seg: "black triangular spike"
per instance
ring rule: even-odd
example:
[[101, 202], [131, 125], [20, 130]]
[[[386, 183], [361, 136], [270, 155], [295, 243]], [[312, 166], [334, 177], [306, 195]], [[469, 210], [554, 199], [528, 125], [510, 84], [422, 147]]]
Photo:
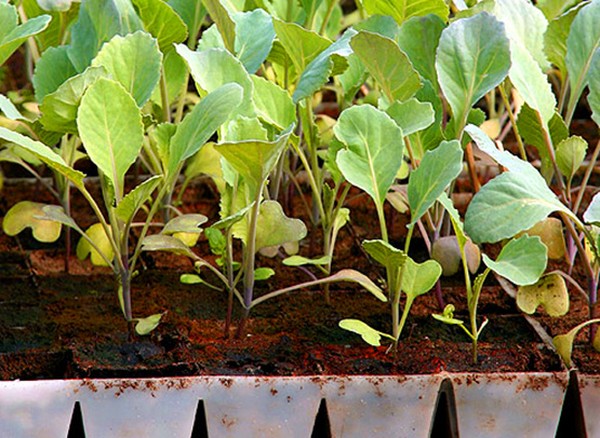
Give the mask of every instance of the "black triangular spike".
[[571, 371], [568, 386], [565, 395], [562, 410], [557, 429], [556, 438], [583, 438], [587, 437], [584, 420], [584, 415], [580, 395], [577, 375], [575, 371]]
[[67, 438], [85, 438], [86, 435], [83, 422], [83, 418], [81, 409], [80, 402], [76, 400], [74, 407], [67, 436]]
[[323, 398], [320, 403], [311, 435], [311, 438], [331, 438], [331, 429], [326, 400]]
[[432, 427], [430, 437], [433, 438], [458, 438], [458, 431], [455, 402], [453, 389], [451, 381], [449, 379], [445, 379], [440, 386], [440, 390], [439, 390], [432, 422]]
[[192, 431], [191, 438], [209, 438], [207, 421], [205, 407], [203, 400], [199, 400], [196, 412]]

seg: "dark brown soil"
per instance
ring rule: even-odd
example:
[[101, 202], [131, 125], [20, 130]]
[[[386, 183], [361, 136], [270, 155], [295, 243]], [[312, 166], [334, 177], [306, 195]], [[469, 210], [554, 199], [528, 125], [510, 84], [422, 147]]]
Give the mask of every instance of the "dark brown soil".
[[[337, 323], [344, 318], [358, 318], [383, 331], [390, 331], [389, 307], [350, 283], [333, 285], [331, 291], [332, 304], [326, 305], [322, 291], [308, 290], [284, 295], [262, 304], [252, 311], [245, 339], [226, 339], [223, 332], [227, 301], [226, 294], [199, 285], [184, 285], [179, 282], [179, 274], [193, 272], [187, 259], [167, 254], [145, 253], [142, 270], [133, 285], [133, 304], [136, 317], [165, 311], [163, 321], [151, 335], [129, 341], [127, 327], [118, 305], [113, 279], [108, 269], [92, 267], [71, 257], [69, 275], [64, 273], [64, 248], [62, 243], [40, 245], [25, 231], [17, 239], [0, 234], [0, 379], [74, 378], [79, 377], [134, 377], [212, 374], [271, 375], [358, 374], [415, 374], [448, 371], [552, 371], [561, 369], [560, 361], [540, 340], [516, 309], [511, 299], [495, 284], [485, 288], [479, 308], [481, 317], [491, 320], [480, 340], [478, 365], [471, 364], [471, 343], [459, 328], [442, 324], [432, 318], [431, 313], [439, 311], [433, 292], [417, 299], [397, 352], [387, 352], [387, 345], [377, 348], [368, 346], [358, 336], [340, 329]], [[363, 238], [376, 237], [378, 231], [367, 196], [356, 194], [351, 197], [353, 223], [341, 231], [334, 270], [354, 267], [375, 280], [384, 273], [367, 259], [358, 244]], [[308, 274], [296, 268], [283, 267], [277, 260], [259, 258], [258, 265], [276, 267], [276, 276], [257, 285], [256, 296], [271, 290], [309, 280]], [[204, 213], [213, 221], [218, 215], [210, 187], [197, 183], [184, 197], [186, 210]], [[466, 320], [466, 301], [459, 279], [444, 279], [444, 299], [457, 307], [456, 316]], [[5, 188], [0, 213], [19, 199], [27, 199], [27, 189], [40, 190], [37, 185], [9, 184]], [[87, 207], [74, 195], [74, 216], [85, 227], [92, 223]], [[392, 222], [392, 240], [402, 241], [405, 218], [388, 212]], [[209, 255], [207, 243], [201, 240], [195, 250], [204, 257]], [[423, 258], [424, 251], [416, 240], [414, 257]], [[301, 253], [308, 254], [308, 240], [301, 245]], [[294, 206], [296, 216], [303, 214], [301, 206]], [[236, 301], [236, 318], [242, 307]]]

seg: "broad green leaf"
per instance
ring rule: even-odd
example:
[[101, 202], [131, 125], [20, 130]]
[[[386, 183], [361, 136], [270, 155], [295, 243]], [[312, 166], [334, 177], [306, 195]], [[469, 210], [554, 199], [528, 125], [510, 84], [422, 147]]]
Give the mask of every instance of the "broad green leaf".
[[[545, 133], [546, 129], [542, 124], [535, 110], [524, 104], [519, 112], [517, 120], [517, 124], [520, 134], [526, 143], [535, 147], [539, 153], [542, 163], [541, 174], [548, 180], [552, 177], [554, 170], [550, 155], [546, 144]], [[548, 124], [547, 131], [548, 131], [553, 145], [557, 145], [569, 136], [569, 131], [562, 118], [556, 111]]]
[[537, 2], [537, 6], [542, 12], [548, 20], [554, 19], [566, 11], [581, 0], [540, 0]]
[[3, 220], [2, 225], [3, 231], [10, 236], [14, 236], [20, 233], [26, 228], [31, 228], [33, 237], [40, 242], [55, 242], [60, 237], [62, 226], [60, 222], [41, 219], [44, 215], [43, 208], [48, 205], [29, 201], [21, 201], [11, 207], [6, 214]]
[[45, 96], [41, 104], [40, 109], [42, 114], [40, 121], [46, 130], [64, 133], [71, 133], [75, 134], [78, 132], [76, 123], [77, 113], [81, 99], [88, 87], [101, 77], [108, 77], [107, 71], [102, 67], [90, 67], [82, 73], [72, 77], [59, 86], [57, 90]]
[[576, 136], [572, 136], [559, 143], [556, 149], [556, 160], [558, 167], [563, 175], [570, 181], [577, 172], [585, 159], [588, 144], [582, 137]]
[[256, 9], [249, 12], [243, 12], [235, 14], [232, 17], [235, 23], [235, 42], [234, 47], [236, 56], [242, 63], [249, 73], [254, 73], [258, 70], [269, 54], [275, 37], [275, 32], [271, 16], [261, 9]]
[[242, 116], [236, 116], [236, 117], [228, 121], [223, 130], [221, 130], [221, 138], [227, 141], [237, 141], [258, 140], [267, 141], [269, 137], [268, 131], [257, 117], [250, 118]]
[[207, 217], [201, 214], [183, 214], [172, 219], [167, 222], [160, 234], [171, 235], [177, 233], [192, 233], [199, 234], [203, 229], [199, 227], [208, 221]]
[[434, 260], [428, 260], [423, 263], [416, 263], [408, 256], [404, 265], [402, 276], [402, 289], [409, 298], [413, 299], [420, 295], [426, 293], [433, 288], [442, 273], [442, 267]]
[[[182, 93], [188, 92], [186, 85], [188, 82], [189, 77], [187, 65], [183, 58], [174, 50], [170, 50], [165, 53], [163, 57], [162, 68], [163, 74], [166, 84], [168, 103], [172, 104], [176, 102]], [[151, 101], [162, 107], [161, 87], [159, 86], [154, 89], [151, 97]]]
[[143, 239], [142, 250], [147, 251], [165, 251], [180, 255], [186, 256], [192, 259], [196, 259], [197, 257], [188, 246], [187, 246], [180, 240], [172, 236], [161, 234], [157, 234], [153, 235], [147, 236]]
[[145, 30], [153, 36], [157, 40], [160, 50], [164, 53], [173, 50], [173, 44], [182, 42], [187, 38], [188, 34], [186, 25], [180, 17], [169, 4], [161, 0], [133, 0], [133, 4], [137, 9]]
[[250, 189], [250, 198], [255, 199], [258, 192], [270, 173], [274, 168], [281, 155], [286, 148], [291, 131], [289, 130], [282, 134], [279, 138], [271, 142], [267, 141], [247, 141], [223, 143], [215, 146], [216, 149], [239, 174], [244, 178]]
[[71, 62], [68, 56], [68, 49], [66, 45], [59, 47], [51, 47], [44, 52], [36, 65], [32, 81], [34, 87], [36, 100], [41, 103], [45, 96], [57, 90], [62, 83], [77, 73], [77, 71]]
[[297, 72], [303, 72], [310, 63], [332, 43], [329, 40], [321, 36], [316, 33], [305, 29], [294, 23], [288, 23], [278, 20], [274, 20], [273, 23], [277, 37], [292, 61]]
[[199, 33], [199, 31], [206, 14], [206, 10], [203, 1], [175, 0], [168, 0], [168, 3], [181, 18], [184, 22], [187, 28], [188, 33], [188, 37], [192, 37], [194, 41]]
[[[465, 124], [471, 107], [487, 93], [501, 83], [507, 75], [510, 67], [510, 60], [509, 41], [505, 33], [503, 25], [492, 16], [486, 13], [481, 13], [472, 17], [458, 20], [450, 24], [442, 33], [437, 51], [436, 69], [440, 86], [453, 112], [454, 119], [459, 129]], [[461, 132], [456, 131], [456, 135], [460, 136]]]
[[348, 101], [352, 101], [356, 94], [367, 78], [367, 73], [366, 69], [356, 54], [351, 54], [346, 59], [348, 63], [348, 68], [342, 73], [338, 77], [339, 82], [344, 92], [344, 99]]
[[104, 78], [100, 78], [90, 86], [83, 97], [78, 111], [77, 124], [80, 135], [86, 151], [93, 162], [111, 182], [117, 191], [122, 190], [125, 173], [136, 160], [141, 149], [143, 140], [143, 126], [140, 111], [131, 95], [117, 82]]
[[243, 91], [241, 87], [234, 83], [229, 83], [218, 88], [207, 95], [190, 111], [179, 125], [175, 134], [171, 139], [167, 170], [170, 177], [176, 177], [177, 169], [186, 159], [197, 153], [214, 133], [231, 115], [237, 108], [239, 103], [242, 99]]
[[442, 0], [432, 0], [428, 1], [418, 0], [363, 0], [363, 5], [369, 14], [389, 15], [395, 19], [397, 23], [401, 24], [406, 20], [415, 16], [424, 16], [428, 14], [434, 14], [447, 21], [449, 14], [449, 9], [446, 3]]
[[162, 56], [155, 38], [144, 32], [137, 32], [123, 37], [117, 35], [104, 45], [92, 62], [92, 66], [102, 66], [109, 72], [113, 79], [120, 83], [134, 98], [140, 109], [150, 98], [154, 89], [160, 80]]
[[486, 184], [474, 197], [470, 204], [465, 217], [465, 229], [474, 242], [494, 242], [511, 237], [524, 230], [528, 229], [551, 213], [557, 211], [570, 213], [568, 209], [561, 203], [553, 192], [549, 189], [541, 175], [528, 163], [519, 159], [508, 152], [498, 150], [487, 136], [480, 129], [470, 125], [464, 129], [481, 149], [509, 171], [495, 178]]
[[235, 39], [236, 35], [235, 24], [226, 8], [222, 4], [220, 0], [202, 0], [212, 19], [216, 24], [224, 40], [226, 49], [231, 53], [235, 53]]
[[132, 190], [120, 201], [115, 210], [115, 213], [123, 222], [128, 223], [132, 220], [141, 207], [148, 201], [152, 193], [162, 180], [162, 177], [157, 175], [150, 178], [137, 186]]
[[[575, 106], [579, 99], [590, 78], [589, 70], [592, 64], [592, 59], [597, 51], [600, 47], [600, 2], [594, 1], [581, 8], [572, 23], [567, 41], [567, 52], [565, 60], [569, 76], [570, 92], [568, 107], [571, 113], [575, 110]], [[570, 121], [570, 114], [567, 114], [567, 120]]]
[[397, 100], [404, 101], [412, 97], [422, 86], [420, 78], [405, 53], [401, 51], [396, 42], [390, 39], [374, 33], [362, 31], [353, 37], [350, 44], [355, 53], [380, 86], [387, 100], [388, 105]]
[[0, 110], [8, 119], [13, 120], [27, 120], [18, 110], [8, 97], [0, 94]]
[[284, 212], [280, 204], [276, 201], [264, 201], [260, 206], [256, 227], [256, 250], [263, 248], [274, 246], [278, 246], [284, 243], [298, 241], [302, 239], [306, 236], [307, 232], [306, 226], [301, 220], [287, 217]]
[[29, 153], [57, 172], [64, 176], [73, 183], [76, 187], [82, 187], [85, 175], [81, 172], [69, 167], [64, 161], [61, 156], [57, 154], [44, 144], [22, 135], [16, 132], [0, 127], [0, 138], [13, 143], [19, 147], [24, 149]]
[[216, 151], [212, 142], [208, 142], [195, 154], [188, 160], [184, 172], [186, 182], [197, 176], [204, 174], [211, 177], [220, 193], [225, 189], [225, 183], [223, 179], [223, 173], [220, 161], [221, 155]]
[[253, 206], [255, 202], [253, 202], [248, 205], [235, 213], [220, 220], [214, 223], [211, 227], [217, 230], [227, 229], [236, 223], [242, 220], [245, 216], [250, 210]]
[[116, 35], [124, 35], [143, 29], [142, 23], [135, 11], [131, 2], [123, 0], [86, 0], [80, 5], [78, 18], [70, 30], [71, 34], [71, 43], [68, 47], [68, 55], [77, 72], [82, 72], [88, 67], [104, 43], [108, 41]]
[[109, 266], [105, 260], [109, 261], [113, 259], [114, 253], [109, 239], [100, 223], [95, 223], [88, 228], [85, 233], [90, 240], [93, 241], [96, 246], [101, 252], [103, 254], [104, 258], [100, 255], [97, 249], [92, 246], [89, 241], [82, 237], [80, 239], [76, 248], [76, 255], [80, 260], [84, 260], [89, 256], [93, 265], [98, 266]]
[[293, 95], [293, 101], [296, 103], [303, 99], [311, 96], [322, 87], [333, 73], [335, 57], [348, 57], [352, 52], [350, 45], [350, 40], [357, 32], [350, 28], [336, 41], [316, 56], [306, 67], [302, 72]]
[[72, 4], [76, 0], [37, 0], [37, 3], [41, 9], [51, 12], [65, 12], [70, 9]]
[[365, 105], [352, 107], [343, 111], [334, 128], [334, 132], [337, 138], [346, 145], [347, 149], [340, 150], [337, 155], [336, 161], [341, 172], [348, 181], [368, 193], [378, 205], [382, 205], [386, 195], [401, 165], [403, 152], [402, 131], [388, 115], [372, 106]]
[[[511, 41], [511, 54], [514, 55], [513, 51], [515, 46], [518, 46], [532, 57], [538, 65], [541, 70], [546, 71], [549, 67], [544, 48], [544, 35], [548, 26], [548, 21], [542, 12], [533, 4], [527, 0], [495, 0], [493, 13], [505, 26], [506, 34]], [[515, 60], [513, 57], [513, 65]]]
[[295, 106], [289, 94], [276, 84], [258, 76], [252, 75], [251, 79], [253, 83], [253, 100], [255, 104], [258, 117], [281, 130], [286, 128], [296, 121]]
[[358, 31], [366, 31], [379, 34], [392, 39], [396, 39], [400, 27], [396, 21], [390, 16], [382, 15], [373, 15], [357, 23], [353, 27]]
[[400, 48], [408, 57], [414, 68], [419, 74], [423, 78], [430, 82], [438, 90], [438, 85], [437, 74], [435, 66], [436, 52], [442, 31], [445, 27], [444, 21], [437, 15], [430, 14], [430, 15], [414, 17], [404, 22], [400, 27], [397, 38], [398, 44]]
[[136, 334], [143, 336], [148, 334], [154, 330], [160, 323], [161, 317], [162, 319], [163, 314], [156, 314], [143, 318], [136, 318], [137, 323], [135, 327]]
[[596, 123], [599, 128], [600, 126], [600, 50], [597, 50], [592, 60], [592, 65], [590, 66], [589, 77], [589, 89], [588, 102], [592, 111], [592, 118]]
[[399, 282], [401, 270], [406, 263], [409, 256], [403, 251], [396, 248], [390, 244], [380, 239], [376, 239], [374, 240], [365, 240], [362, 242], [362, 246], [367, 253], [374, 259], [385, 267], [388, 274], [388, 278], [392, 283], [387, 285], [391, 297], [398, 295], [400, 293], [401, 285]]
[[331, 256], [323, 256], [315, 259], [307, 258], [302, 256], [296, 255], [288, 257], [281, 262], [286, 266], [290, 266], [297, 267], [295, 266], [316, 265], [320, 266], [327, 265], [331, 260]]
[[600, 225], [600, 194], [597, 193], [593, 198], [583, 215], [583, 218], [586, 223]]
[[556, 317], [565, 315], [569, 309], [569, 293], [565, 281], [561, 275], [556, 273], [552, 273], [544, 276], [532, 285], [519, 287], [517, 293], [516, 302], [519, 309], [528, 314], [533, 314], [541, 305], [549, 316]]
[[254, 279], [257, 281], [263, 281], [268, 279], [275, 275], [275, 271], [271, 268], [265, 267], [259, 267], [261, 268], [256, 268], [254, 272]]
[[393, 340], [395, 339], [385, 333], [372, 328], [368, 325], [360, 320], [354, 319], [345, 319], [341, 321], [340, 320], [339, 325], [342, 329], [353, 332], [360, 335], [364, 341], [370, 345], [379, 347], [381, 344], [381, 337], [383, 336]]
[[546, 268], [547, 262], [547, 249], [539, 237], [524, 235], [518, 238], [510, 240], [503, 248], [495, 261], [484, 254], [483, 261], [487, 267], [503, 277], [520, 286], [531, 285], [538, 281]]
[[426, 152], [418, 168], [410, 174], [407, 192], [411, 213], [411, 225], [414, 225], [427, 211], [436, 201], [441, 194], [446, 188], [460, 173], [463, 167], [462, 163], [463, 153], [461, 145], [457, 140], [451, 141], [443, 141], [436, 149]]
[[571, 25], [581, 6], [585, 6], [585, 3], [580, 3], [579, 6], [571, 9], [563, 15], [557, 16], [549, 22], [548, 27], [544, 36], [544, 48], [549, 61], [557, 67], [560, 73], [563, 86], [567, 78], [567, 69], [565, 61], [567, 50], [566, 44]]
[[50, 15], [44, 15], [32, 18], [18, 26], [18, 19], [17, 8], [13, 5], [5, 3], [0, 3], [0, 18], [2, 22], [2, 29], [0, 29], [0, 65], [4, 64], [7, 59], [29, 38], [43, 31], [48, 25], [51, 19]]
[[248, 73], [245, 69], [241, 62], [228, 52], [222, 49], [212, 49], [199, 52], [193, 52], [183, 45], [177, 45], [176, 48], [178, 53], [184, 58], [188, 65], [198, 88], [202, 91], [202, 95], [213, 91], [227, 83], [234, 82], [243, 88], [243, 94], [238, 111], [239, 114], [248, 117], [254, 117], [255, 113], [254, 106], [252, 102], [253, 90], [253, 84]]

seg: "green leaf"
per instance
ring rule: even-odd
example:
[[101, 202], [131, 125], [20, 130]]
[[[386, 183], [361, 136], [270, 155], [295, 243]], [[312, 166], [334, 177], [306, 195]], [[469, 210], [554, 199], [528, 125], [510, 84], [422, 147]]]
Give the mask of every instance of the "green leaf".
[[281, 262], [287, 266], [297, 267], [298, 266], [312, 265], [323, 266], [328, 264], [331, 260], [331, 256], [324, 256], [314, 259], [312, 259], [297, 255], [292, 256], [288, 257]]
[[592, 111], [592, 118], [600, 128], [600, 50], [597, 50], [592, 60], [589, 72], [589, 87], [588, 102]]
[[565, 364], [569, 368], [573, 366], [571, 357], [572, 355], [573, 344], [575, 340], [575, 336], [579, 330], [579, 326], [569, 332], [563, 335], [558, 335], [553, 338], [553, 344], [557, 352], [561, 357]]
[[261, 9], [256, 9], [252, 11], [237, 13], [232, 16], [235, 23], [235, 42], [234, 47], [236, 56], [242, 63], [249, 73], [254, 73], [258, 70], [269, 54], [271, 50], [275, 36], [275, 32], [271, 16]]
[[444, 309], [442, 314], [431, 314], [435, 319], [444, 323], [452, 325], [464, 325], [464, 321], [454, 318], [454, 314], [455, 306], [451, 304], [447, 304]]
[[350, 45], [350, 40], [357, 32], [352, 29], [348, 29], [337, 41], [330, 45], [313, 59], [302, 72], [293, 95], [293, 101], [296, 103], [303, 99], [311, 96], [325, 84], [332, 73], [334, 66], [334, 56], [345, 57], [349, 56], [352, 52]]
[[556, 149], [556, 160], [558, 167], [563, 175], [570, 181], [577, 172], [585, 159], [588, 144], [582, 137], [576, 136], [572, 136], [559, 143]]
[[62, 226], [60, 222], [41, 219], [44, 215], [43, 208], [48, 205], [29, 201], [20, 201], [9, 209], [4, 218], [2, 224], [3, 231], [10, 236], [14, 236], [20, 233], [26, 228], [31, 228], [33, 237], [40, 242], [55, 242], [60, 237]]
[[43, 214], [39, 216], [40, 219], [53, 221], [64, 225], [70, 227], [74, 229], [81, 234], [84, 234], [83, 230], [77, 225], [73, 218], [67, 215], [64, 210], [62, 206], [54, 205], [45, 205], [42, 209]]
[[256, 250], [267, 247], [278, 246], [284, 243], [298, 241], [304, 238], [307, 233], [306, 227], [302, 221], [294, 218], [290, 218], [285, 215], [281, 206], [277, 201], [264, 201], [260, 206], [259, 214], [256, 226]]
[[553, 217], [548, 217], [539, 222], [529, 229], [522, 233], [532, 236], [538, 236], [547, 248], [548, 252], [548, 258], [556, 260], [562, 259], [565, 255], [566, 251], [565, 234], [563, 228], [563, 224], [560, 219]]
[[65, 177], [78, 187], [82, 187], [85, 175], [81, 172], [71, 168], [64, 161], [61, 156], [54, 152], [44, 144], [33, 140], [16, 132], [0, 127], [0, 138], [13, 143], [19, 147], [24, 149], [48, 166]]
[[222, 49], [211, 49], [200, 52], [193, 52], [183, 45], [177, 45], [176, 50], [184, 59], [187, 63], [197, 86], [202, 90], [202, 95], [213, 91], [225, 84], [233, 82], [242, 87], [243, 91], [243, 96], [238, 110], [238, 114], [248, 117], [255, 117], [255, 112], [252, 100], [253, 92], [253, 84], [248, 73], [245, 69], [241, 62], [228, 52]]
[[321, 53], [328, 48], [332, 42], [312, 31], [307, 30], [294, 23], [288, 23], [278, 20], [274, 20], [273, 23], [277, 37], [292, 61], [297, 72], [301, 72]]
[[338, 281], [342, 281], [353, 282], [359, 284], [378, 299], [383, 302], [388, 302], [387, 298], [378, 286], [373, 282], [365, 275], [355, 270], [351, 269], [343, 269], [335, 274], [328, 277], [329, 282]]
[[566, 11], [574, 6], [580, 0], [539, 0], [537, 3], [537, 7], [541, 10], [545, 17], [549, 20], [553, 19], [564, 13]]
[[[79, 260], [84, 260], [89, 256], [93, 265], [98, 266], [111, 266], [106, 262], [113, 259], [114, 253], [109, 239], [101, 223], [95, 223], [88, 228], [85, 232], [86, 236], [96, 245], [96, 249], [91, 245], [89, 241], [82, 237], [80, 239], [76, 248], [76, 254]], [[104, 256], [103, 258], [100, 254]]]
[[215, 146], [216, 150], [223, 156], [244, 179], [251, 191], [250, 196], [251, 199], [256, 199], [256, 195], [277, 163], [281, 155], [286, 148], [291, 131], [289, 130], [282, 134], [279, 138], [271, 142], [265, 141], [255, 141], [251, 140], [247, 141], [223, 143]]
[[150, 178], [137, 186], [132, 190], [120, 201], [115, 210], [115, 213], [123, 222], [128, 223], [132, 220], [141, 207], [148, 201], [152, 193], [162, 180], [162, 177], [157, 175]]
[[240, 221], [241, 221], [254, 205], [255, 201], [241, 209], [235, 213], [220, 220], [214, 223], [211, 227], [217, 230], [226, 229], [230, 228], [231, 226]]
[[372, 328], [365, 323], [359, 320], [355, 319], [345, 319], [341, 321], [340, 320], [339, 325], [342, 329], [353, 332], [360, 335], [364, 341], [373, 346], [379, 346], [381, 345], [380, 341], [382, 336], [389, 338], [393, 340], [395, 339], [385, 333], [379, 331]]
[[289, 94], [276, 84], [258, 76], [252, 75], [251, 79], [253, 83], [253, 100], [255, 104], [258, 117], [282, 131], [296, 121], [295, 106]]
[[597, 193], [593, 198], [583, 215], [583, 218], [586, 223], [600, 225], [600, 193]]
[[254, 270], [254, 279], [257, 281], [263, 281], [268, 279], [275, 275], [275, 271], [273, 269], [265, 267], [261, 267]]
[[412, 17], [401, 25], [397, 36], [397, 41], [400, 48], [408, 57], [414, 68], [419, 74], [423, 78], [433, 84], [438, 90], [438, 83], [437, 74], [435, 66], [436, 52], [439, 42], [441, 34], [445, 27], [445, 22], [437, 15], [430, 14], [425, 16]]
[[566, 44], [571, 25], [581, 6], [586, 4], [581, 2], [578, 6], [571, 9], [566, 13], [555, 18], [550, 21], [544, 37], [544, 48], [550, 62], [556, 66], [560, 74], [563, 85], [567, 78], [567, 69], [565, 61], [567, 50]]
[[169, 235], [177, 233], [199, 233], [203, 230], [199, 227], [208, 221], [207, 217], [201, 214], [183, 214], [168, 221], [161, 232], [161, 234]]
[[388, 115], [372, 106], [365, 105], [352, 107], [343, 111], [334, 127], [334, 132], [337, 138], [346, 145], [347, 149], [340, 150], [337, 155], [336, 161], [341, 172], [348, 181], [368, 193], [378, 205], [382, 205], [386, 195], [401, 165], [403, 152], [402, 131]]
[[399, 294], [402, 286], [399, 282], [401, 270], [406, 263], [408, 256], [405, 252], [396, 248], [390, 244], [380, 239], [373, 240], [365, 240], [362, 242], [362, 246], [367, 253], [374, 259], [385, 267], [389, 279], [391, 283], [387, 285], [390, 296], [395, 296]]
[[0, 110], [8, 119], [13, 120], [27, 120], [18, 110], [8, 97], [0, 94]]
[[43, 31], [48, 25], [51, 19], [50, 15], [43, 15], [32, 18], [18, 26], [18, 16], [16, 7], [6, 3], [0, 3], [0, 18], [2, 22], [2, 28], [0, 31], [0, 65], [4, 64], [7, 59], [29, 38]]
[[547, 249], [538, 236], [531, 237], [526, 234], [518, 238], [510, 240], [503, 248], [495, 261], [494, 261], [484, 254], [483, 259], [485, 265], [496, 273], [506, 278], [517, 285], [522, 286], [534, 284], [538, 280], [545, 270], [547, 263]]
[[448, 5], [442, 0], [432, 0], [428, 1], [418, 0], [363, 0], [363, 5], [369, 14], [389, 15], [395, 19], [397, 23], [401, 24], [406, 20], [415, 16], [424, 16], [430, 14], [435, 14], [447, 22], [449, 14]]
[[143, 318], [136, 318], [137, 323], [135, 327], [136, 334], [143, 336], [148, 334], [154, 330], [159, 324], [163, 314], [156, 314]]
[[117, 191], [123, 189], [124, 175], [137, 158], [142, 146], [143, 138], [143, 127], [141, 114], [133, 98], [119, 83], [105, 78], [100, 78], [90, 86], [83, 97], [78, 111], [77, 124], [80, 135], [86, 151], [91, 159], [111, 182]]
[[428, 102], [421, 102], [414, 98], [412, 98], [404, 102], [395, 102], [386, 109], [386, 113], [395, 121], [402, 130], [403, 134], [406, 136], [429, 127], [435, 120], [435, 112], [432, 105]]
[[188, 30], [188, 36], [193, 35], [194, 39], [199, 33], [199, 31], [206, 14], [206, 10], [202, 1], [177, 0], [169, 0], [168, 3], [183, 20]]
[[589, 81], [590, 77], [589, 71], [592, 64], [592, 59], [600, 46], [600, 2], [594, 1], [581, 8], [577, 15], [572, 22], [567, 42], [567, 52], [565, 60], [568, 71], [570, 88], [570, 94], [568, 104], [568, 109], [573, 112], [576, 104]]
[[462, 164], [463, 152], [460, 143], [456, 140], [451, 141], [443, 141], [436, 149], [426, 152], [418, 168], [410, 174], [407, 192], [409, 204], [411, 208], [411, 226], [415, 224], [435, 202], [448, 185], [459, 175], [462, 170]]
[[405, 53], [401, 51], [396, 42], [383, 36], [373, 33], [362, 31], [353, 37], [350, 44], [354, 52], [381, 87], [389, 105], [397, 100], [404, 101], [412, 97], [422, 86], [420, 78]]
[[416, 263], [409, 256], [405, 262], [402, 274], [402, 289], [409, 298], [413, 299], [418, 296], [426, 293], [433, 288], [442, 273], [442, 267], [434, 260], [428, 260], [422, 263]]
[[[455, 121], [460, 130], [465, 123], [471, 107], [487, 93], [501, 83], [507, 75], [511, 64], [510, 59], [509, 42], [506, 36], [503, 25], [492, 16], [486, 13], [481, 13], [472, 17], [458, 20], [450, 24], [442, 33], [437, 51], [436, 68], [441, 88], [452, 110]], [[460, 137], [461, 132], [455, 132]]]
[[46, 130], [64, 133], [78, 133], [76, 123], [77, 113], [81, 99], [88, 87], [101, 77], [108, 77], [107, 71], [102, 67], [90, 67], [82, 73], [72, 77], [59, 86], [57, 90], [46, 95], [41, 103], [40, 110], [42, 114], [40, 121]]
[[202, 0], [212, 19], [216, 24], [224, 40], [226, 49], [231, 53], [235, 53], [235, 24], [226, 8], [222, 4], [220, 0]]
[[172, 236], [161, 234], [156, 234], [154, 235], [146, 236], [143, 241], [142, 250], [147, 251], [164, 251], [174, 253], [174, 254], [186, 256], [192, 259], [197, 259], [197, 256], [180, 240]]
[[553, 212], [558, 211], [570, 213], [568, 209], [561, 203], [553, 192], [549, 189], [541, 175], [528, 163], [519, 159], [506, 151], [501, 152], [496, 148], [487, 135], [478, 128], [471, 125], [464, 129], [477, 144], [479, 148], [509, 170], [486, 184], [474, 197], [470, 204], [465, 217], [465, 229], [474, 242], [494, 242], [511, 237], [522, 231], [530, 228]]
[[532, 285], [519, 287], [516, 298], [516, 302], [519, 309], [528, 314], [533, 314], [541, 305], [549, 316], [556, 317], [565, 315], [569, 309], [569, 293], [565, 281], [561, 275], [556, 273], [552, 273], [544, 276]]
[[41, 103], [45, 96], [57, 90], [62, 83], [77, 73], [77, 71], [69, 59], [67, 51], [67, 46], [51, 47], [44, 52], [36, 65], [32, 81], [34, 86], [36, 100]]
[[185, 284], [191, 285], [196, 284], [204, 284], [205, 282], [199, 275], [193, 274], [182, 274], [180, 277], [180, 283]]
[[220, 87], [210, 93], [194, 106], [179, 125], [175, 134], [171, 139], [167, 170], [170, 177], [176, 177], [177, 170], [182, 163], [201, 149], [201, 148], [221, 125], [228, 119], [238, 106], [242, 98], [243, 89], [233, 82]]
[[117, 35], [104, 45], [92, 62], [92, 66], [102, 66], [109, 72], [113, 79], [120, 83], [134, 98], [140, 109], [150, 98], [154, 89], [160, 80], [162, 56], [155, 39], [145, 32], [137, 32], [123, 37]]
[[133, 3], [137, 10], [146, 31], [152, 35], [157, 40], [160, 51], [165, 53], [174, 49], [173, 44], [183, 42], [188, 36], [187, 28], [185, 23], [169, 4], [161, 0], [133, 0]]

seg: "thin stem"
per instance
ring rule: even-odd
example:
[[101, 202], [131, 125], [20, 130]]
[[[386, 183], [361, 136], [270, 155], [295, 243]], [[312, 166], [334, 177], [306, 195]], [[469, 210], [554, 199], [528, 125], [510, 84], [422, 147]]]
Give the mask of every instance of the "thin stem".
[[163, 114], [163, 120], [168, 123], [171, 122], [171, 118], [169, 101], [168, 90], [164, 69], [165, 68], [161, 68], [160, 83], [160, 90], [161, 102]]
[[528, 161], [526, 151], [520, 134], [514, 113], [512, 109], [511, 104], [505, 91], [504, 86], [500, 85], [498, 88], [506, 109], [515, 137], [517, 141], [519, 152], [521, 157], [524, 161]]
[[337, 1], [333, 0], [329, 0], [328, 2], [328, 6], [327, 10], [320, 27], [319, 34], [324, 35], [325, 32], [330, 19], [336, 4], [337, 4]]

